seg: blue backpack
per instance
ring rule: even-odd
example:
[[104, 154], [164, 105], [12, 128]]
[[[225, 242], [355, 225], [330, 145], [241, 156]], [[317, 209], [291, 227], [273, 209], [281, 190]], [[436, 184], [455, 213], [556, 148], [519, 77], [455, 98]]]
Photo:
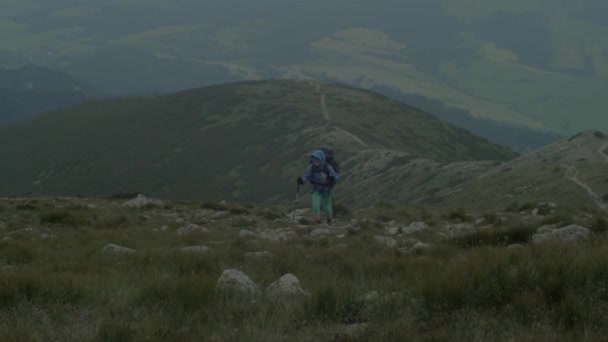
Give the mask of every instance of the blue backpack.
[[336, 173], [340, 174], [340, 164], [336, 158], [335, 158], [333, 150], [329, 147], [325, 146], [322, 146], [318, 148], [317, 149], [322, 151], [325, 155], [326, 159], [326, 163], [332, 166]]

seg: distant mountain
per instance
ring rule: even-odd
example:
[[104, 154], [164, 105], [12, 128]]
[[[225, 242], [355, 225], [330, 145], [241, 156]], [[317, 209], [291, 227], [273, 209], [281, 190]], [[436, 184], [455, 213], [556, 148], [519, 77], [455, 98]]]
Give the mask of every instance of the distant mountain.
[[98, 91], [91, 86], [64, 73], [43, 67], [27, 66], [16, 69], [0, 69], [0, 125], [17, 122], [52, 110], [81, 103], [100, 95]]
[[418, 95], [408, 94], [404, 94], [395, 89], [380, 87], [374, 87], [371, 90], [409, 104], [432, 114], [442, 120], [470, 131], [475, 134], [483, 137], [494, 143], [510, 147], [518, 153], [523, 154], [531, 152], [562, 139], [562, 135], [549, 131], [528, 128], [526, 126], [491, 120], [478, 117], [473, 117], [470, 112], [455, 107], [449, 106], [442, 102]]
[[168, 92], [217, 83], [270, 78], [309, 78], [334, 80], [360, 87], [393, 87], [403, 93], [425, 97], [471, 113], [476, 118], [482, 118], [565, 135], [588, 129], [608, 130], [604, 97], [608, 75], [608, 6], [604, 0], [375, 0], [307, 0], [227, 1], [173, 0], [88, 0], [29, 0], [25, 1], [3, 1], [0, 5], [0, 65], [13, 65], [28, 61], [61, 69], [113, 94], [153, 92]]
[[139, 191], [159, 197], [222, 199], [250, 201], [283, 200], [292, 195], [296, 176], [303, 172], [313, 149], [320, 144], [330, 144], [344, 163], [344, 189], [357, 187], [355, 180], [360, 177], [373, 185], [357, 194], [362, 202], [395, 181], [385, 174], [383, 170], [417, 158], [429, 158], [442, 163], [482, 160], [506, 161], [516, 157], [514, 152], [437, 119], [431, 115], [397, 101], [371, 92], [334, 84], [314, 81], [259, 81], [207, 87], [163, 96], [96, 101], [50, 114], [0, 131], [0, 163], [11, 167], [0, 168], [0, 196], [26, 193], [95, 195]]

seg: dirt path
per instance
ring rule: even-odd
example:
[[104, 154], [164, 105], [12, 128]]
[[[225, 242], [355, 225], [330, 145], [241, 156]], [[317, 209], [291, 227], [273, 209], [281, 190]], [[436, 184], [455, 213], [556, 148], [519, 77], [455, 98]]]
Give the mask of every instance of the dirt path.
[[341, 128], [334, 126], [334, 129], [343, 133], [349, 136], [350, 137], [362, 146], [364, 147], [368, 147], [368, 146], [364, 141], [354, 134]]
[[[320, 106], [320, 110], [323, 116], [326, 121], [331, 121], [331, 119], [327, 105], [327, 98], [325, 93], [324, 93], [320, 84], [315, 84], [315, 91], [319, 96]], [[348, 136], [363, 147], [368, 147], [368, 145], [360, 138], [356, 135], [344, 129], [334, 126], [334, 129]]]
[[577, 185], [585, 190], [592, 199], [598, 206], [601, 209], [605, 209], [608, 207], [602, 200], [599, 195], [595, 193], [589, 185], [585, 183], [578, 179], [579, 171], [575, 166], [569, 165], [566, 172], [565, 177]]
[[322, 91], [320, 94], [320, 99], [321, 111], [325, 119], [328, 121], [330, 120], [329, 112], [327, 108], [326, 99], [326, 97], [324, 93]]

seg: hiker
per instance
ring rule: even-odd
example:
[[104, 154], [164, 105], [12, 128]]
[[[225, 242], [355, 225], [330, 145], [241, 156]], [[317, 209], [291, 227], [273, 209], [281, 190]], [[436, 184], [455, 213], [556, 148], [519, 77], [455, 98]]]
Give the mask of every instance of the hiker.
[[312, 153], [311, 158], [310, 165], [303, 176], [297, 178], [297, 184], [302, 185], [307, 183], [311, 183], [312, 207], [314, 218], [318, 225], [321, 221], [320, 213], [322, 203], [327, 217], [327, 223], [332, 225], [333, 219], [333, 215], [332, 192], [333, 188], [340, 178], [339, 173], [328, 161], [327, 154], [331, 153], [331, 159], [333, 162], [333, 152], [330, 150], [317, 149]]

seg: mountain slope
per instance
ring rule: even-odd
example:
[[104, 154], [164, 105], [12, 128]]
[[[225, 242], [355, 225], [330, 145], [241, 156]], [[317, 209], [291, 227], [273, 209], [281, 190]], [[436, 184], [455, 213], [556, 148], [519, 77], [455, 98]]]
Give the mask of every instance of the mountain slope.
[[34, 66], [27, 66], [22, 68], [12, 69], [0, 69], [0, 125], [16, 122], [55, 109], [69, 106], [84, 102], [100, 94], [97, 90], [87, 84], [64, 73], [46, 68]]
[[166, 197], [251, 200], [282, 199], [291, 194], [295, 177], [303, 172], [312, 149], [319, 144], [331, 144], [345, 163], [345, 179], [349, 178], [349, 160], [359, 160], [358, 165], [368, 165], [367, 178], [375, 175], [376, 159], [396, 158], [402, 161], [424, 156], [442, 162], [494, 159], [507, 160], [516, 156], [513, 152], [436, 119], [431, 115], [380, 95], [344, 86], [319, 82], [291, 81], [261, 81], [208, 87], [157, 97], [98, 101], [55, 113], [0, 131], [0, 163], [11, 166], [0, 170], [0, 194], [17, 194], [30, 192], [54, 194], [106, 194], [123, 191], [142, 191], [152, 195]]
[[[510, 207], [515, 209], [536, 206], [542, 202], [553, 202], [566, 207], [585, 207], [589, 209], [608, 209], [608, 137], [598, 131], [586, 131], [545, 147], [527, 155], [505, 162], [494, 162], [490, 161], [443, 163], [427, 159], [418, 159], [402, 161], [390, 158], [378, 161], [377, 167], [383, 170], [376, 178], [356, 177], [363, 166], [354, 162], [352, 185], [341, 189], [342, 195], [354, 202], [369, 203], [382, 199], [396, 199], [410, 202], [451, 208], [462, 207], [468, 210], [500, 210]], [[373, 186], [381, 181], [389, 184], [381, 188]]]

